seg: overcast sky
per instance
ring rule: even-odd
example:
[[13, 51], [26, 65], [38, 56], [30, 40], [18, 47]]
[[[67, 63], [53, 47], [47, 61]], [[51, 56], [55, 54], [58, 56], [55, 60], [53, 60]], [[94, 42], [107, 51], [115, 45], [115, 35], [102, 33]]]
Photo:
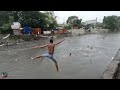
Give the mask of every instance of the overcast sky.
[[57, 19], [58, 23], [62, 23], [67, 20], [69, 16], [73, 16], [73, 15], [77, 16], [83, 20], [81, 21], [84, 21], [96, 19], [96, 16], [98, 21], [98, 22], [102, 22], [104, 16], [106, 16], [115, 15], [120, 16], [120, 11], [54, 11], [55, 15], [58, 16]]

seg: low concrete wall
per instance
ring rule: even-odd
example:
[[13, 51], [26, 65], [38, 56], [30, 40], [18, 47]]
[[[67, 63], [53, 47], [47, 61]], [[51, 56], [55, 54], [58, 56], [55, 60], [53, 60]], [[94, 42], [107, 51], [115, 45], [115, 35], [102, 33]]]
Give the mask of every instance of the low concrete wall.
[[[80, 29], [71, 29], [70, 32], [71, 32], [73, 36], [77, 36], [87, 34], [87, 32], [84, 32], [86, 31], [82, 28]], [[88, 34], [97, 34], [104, 33], [108, 33], [110, 31], [107, 29], [91, 29], [91, 32]]]
[[91, 29], [91, 33], [99, 34], [100, 33], [108, 33], [110, 31], [107, 29]]
[[102, 33], [108, 33], [109, 31], [109, 29], [99, 29], [99, 32]]
[[118, 70], [118, 66], [120, 63], [120, 49], [119, 49], [116, 55], [108, 66], [106, 70], [104, 72], [101, 78], [102, 79], [114, 79], [116, 75], [116, 73]]
[[71, 31], [73, 36], [77, 36], [85, 34], [85, 30], [83, 29], [72, 29], [69, 31]]

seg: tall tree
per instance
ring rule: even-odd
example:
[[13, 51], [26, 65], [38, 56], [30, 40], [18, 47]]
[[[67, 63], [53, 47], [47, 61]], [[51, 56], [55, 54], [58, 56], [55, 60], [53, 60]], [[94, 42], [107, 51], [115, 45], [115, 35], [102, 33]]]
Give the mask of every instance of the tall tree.
[[80, 19], [76, 16], [72, 16], [68, 17], [68, 18], [66, 22], [68, 24], [72, 27], [75, 26], [81, 27], [81, 23], [82, 19]]
[[11, 26], [12, 22], [13, 24], [14, 18], [13, 16], [9, 16], [9, 20], [8, 23], [4, 23], [2, 27], [3, 27], [2, 33], [8, 33], [13, 34], [13, 29], [12, 31]]
[[20, 22], [22, 27], [24, 27], [26, 24], [34, 28], [35, 27], [39, 27], [43, 29], [46, 29], [48, 25], [50, 28], [56, 27], [57, 25], [56, 17], [53, 11], [48, 11], [43, 13], [38, 11], [0, 11], [0, 27], [4, 25], [3, 24], [9, 23], [9, 16], [13, 16], [14, 17], [14, 21], [16, 21]]
[[58, 26], [57, 22], [56, 17], [53, 11], [45, 11], [46, 18], [46, 22], [48, 27], [53, 28]]
[[103, 23], [103, 27], [109, 29], [111, 30], [109, 31], [113, 31], [117, 29], [117, 31], [120, 27], [119, 23], [120, 25], [120, 18], [117, 16], [112, 15], [114, 16], [109, 16], [105, 17], [104, 15]]

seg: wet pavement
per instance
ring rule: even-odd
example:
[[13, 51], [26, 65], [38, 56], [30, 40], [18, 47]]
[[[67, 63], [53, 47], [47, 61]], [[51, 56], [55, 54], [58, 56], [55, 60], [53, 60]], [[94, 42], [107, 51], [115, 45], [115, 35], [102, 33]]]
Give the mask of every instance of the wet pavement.
[[[77, 37], [69, 37], [65, 39], [65, 41], [60, 44], [61, 45], [56, 46], [55, 54], [54, 56], [58, 62], [59, 66], [61, 70], [60, 72], [57, 72], [53, 62], [47, 58], [44, 58], [38, 59], [34, 61], [31, 60], [31, 57], [35, 57], [37, 55], [42, 54], [47, 52], [47, 48], [41, 49], [31, 49], [30, 47], [37, 45], [44, 44], [49, 41], [47, 39], [44, 43], [44, 40], [38, 41], [29, 42], [24, 44], [14, 46], [4, 47], [0, 47], [0, 73], [5, 72], [9, 73], [8, 74], [8, 79], [100, 79], [102, 74], [105, 70], [109, 64], [112, 60], [112, 57], [114, 57], [120, 47], [120, 33], [116, 34], [115, 33], [113, 34], [97, 34], [85, 35]], [[71, 52], [71, 56], [70, 54]]]

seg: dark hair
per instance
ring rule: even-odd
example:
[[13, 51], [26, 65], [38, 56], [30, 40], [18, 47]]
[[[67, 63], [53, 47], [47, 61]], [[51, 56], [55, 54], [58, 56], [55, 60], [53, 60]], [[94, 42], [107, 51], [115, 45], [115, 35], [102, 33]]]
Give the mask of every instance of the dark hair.
[[50, 39], [50, 43], [53, 43], [53, 39]]

